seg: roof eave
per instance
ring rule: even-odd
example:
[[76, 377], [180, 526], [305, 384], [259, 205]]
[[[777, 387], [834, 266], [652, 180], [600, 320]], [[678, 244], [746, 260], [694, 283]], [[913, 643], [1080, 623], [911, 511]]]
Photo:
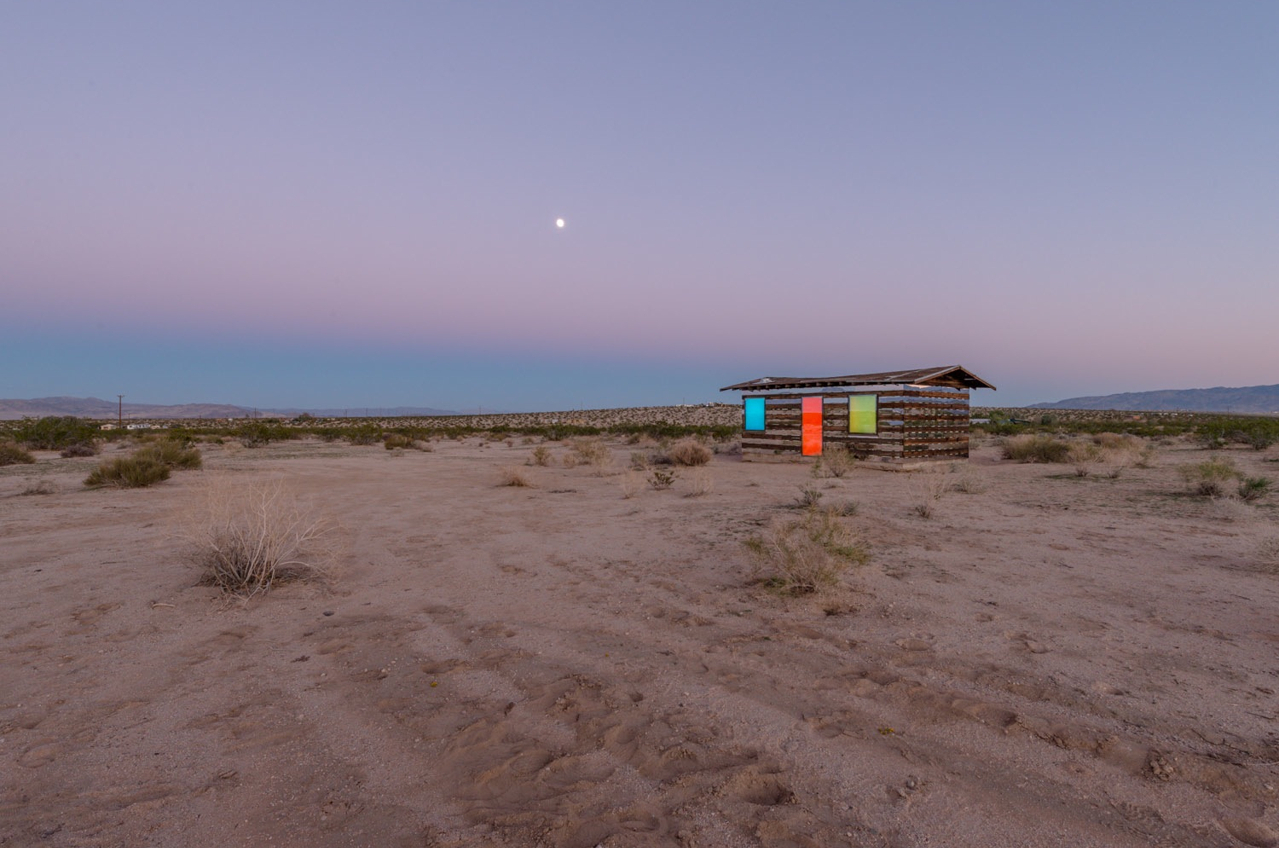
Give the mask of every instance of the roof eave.
[[849, 375], [836, 377], [806, 378], [764, 377], [724, 387], [720, 391], [758, 392], [773, 389], [782, 391], [832, 387], [844, 387], [872, 385], [934, 385], [970, 389], [982, 388], [996, 390], [995, 386], [980, 378], [962, 366], [957, 365], [934, 369], [917, 369], [861, 375]]

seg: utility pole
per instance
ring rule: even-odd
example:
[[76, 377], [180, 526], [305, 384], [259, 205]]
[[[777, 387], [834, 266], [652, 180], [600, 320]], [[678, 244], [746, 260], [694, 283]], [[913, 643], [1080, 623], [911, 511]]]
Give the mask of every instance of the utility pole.
[[118, 409], [118, 424], [122, 429], [122, 400], [124, 396], [123, 394], [118, 394], [118, 400], [119, 404]]

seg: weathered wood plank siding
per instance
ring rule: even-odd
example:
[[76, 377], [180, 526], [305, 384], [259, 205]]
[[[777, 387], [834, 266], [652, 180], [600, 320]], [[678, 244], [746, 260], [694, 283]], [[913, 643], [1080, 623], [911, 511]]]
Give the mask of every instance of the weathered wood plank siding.
[[[969, 393], [967, 389], [892, 387], [870, 391], [830, 390], [801, 393], [751, 394], [765, 399], [765, 430], [743, 431], [743, 457], [793, 454], [799, 457], [801, 448], [801, 397], [823, 397], [823, 450], [842, 447], [860, 458], [885, 461], [911, 461], [968, 457], [969, 450]], [[877, 432], [873, 434], [849, 434], [849, 396], [877, 396]]]

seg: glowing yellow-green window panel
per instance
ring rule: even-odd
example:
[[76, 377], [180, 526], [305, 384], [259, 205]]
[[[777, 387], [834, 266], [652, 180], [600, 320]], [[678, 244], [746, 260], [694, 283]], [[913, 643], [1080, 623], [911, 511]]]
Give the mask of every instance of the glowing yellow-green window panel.
[[877, 395], [854, 395], [849, 397], [849, 434], [877, 434]]

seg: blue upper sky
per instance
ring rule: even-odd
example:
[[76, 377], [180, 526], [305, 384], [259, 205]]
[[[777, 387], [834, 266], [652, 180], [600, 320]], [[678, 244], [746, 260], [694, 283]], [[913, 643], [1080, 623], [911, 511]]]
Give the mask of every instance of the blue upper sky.
[[833, 374], [960, 363], [1001, 388], [974, 401], [1018, 404], [1083, 394], [1279, 382], [1274, 326], [1279, 310], [1279, 4], [1264, 2], [848, 2], [824, 3], [0, 3], [0, 397], [125, 394], [138, 402], [222, 401], [262, 407], [427, 405], [454, 408], [551, 409], [729, 399], [718, 387], [758, 376]]

